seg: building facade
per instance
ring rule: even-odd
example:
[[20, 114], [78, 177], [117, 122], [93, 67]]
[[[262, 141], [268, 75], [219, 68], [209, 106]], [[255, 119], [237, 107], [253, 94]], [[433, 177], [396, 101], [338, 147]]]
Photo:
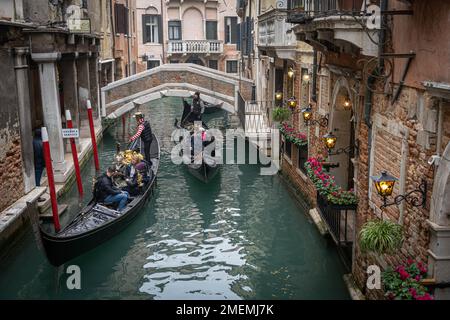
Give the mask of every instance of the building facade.
[[183, 1], [137, 0], [137, 17], [139, 52], [139, 70], [142, 71], [153, 68], [165, 63], [193, 63], [231, 73], [237, 73], [239, 54], [237, 49], [238, 33], [238, 18], [233, 4], [225, 1], [205, 1], [201, 2], [192, 0]]
[[[294, 31], [298, 39], [311, 45], [315, 52], [313, 67], [311, 94], [312, 117], [316, 120], [324, 118], [328, 121], [313, 121], [306, 129], [296, 126], [297, 130], [305, 133], [308, 140], [307, 147], [285, 146], [282, 171], [310, 201], [325, 221], [337, 245], [347, 253], [352, 276], [357, 286], [366, 297], [373, 299], [383, 298], [384, 291], [366, 288], [368, 266], [377, 265], [383, 270], [396, 267], [408, 259], [422, 262], [428, 265], [427, 283], [437, 299], [449, 298], [449, 270], [450, 244], [448, 236], [450, 206], [448, 154], [450, 150], [450, 137], [448, 128], [450, 113], [449, 37], [444, 31], [450, 27], [447, 17], [450, 8], [448, 4], [438, 1], [297, 1], [293, 0], [288, 3], [288, 22], [295, 24]], [[311, 180], [298, 166], [299, 152], [293, 150], [304, 149], [308, 158], [319, 158], [323, 165], [329, 165], [329, 174], [342, 191], [348, 191], [356, 195], [358, 204], [345, 210], [331, 210], [332, 205], [320, 196]], [[366, 222], [379, 219], [386, 220], [401, 225], [404, 241], [394, 254], [380, 254], [362, 251], [359, 242], [359, 234]], [[394, 186], [391, 203], [395, 196], [398, 202], [383, 208], [383, 199], [378, 193], [371, 176], [377, 176], [385, 170], [398, 180]], [[328, 153], [322, 137], [330, 132], [337, 138], [334, 152]], [[340, 227], [332, 226], [338, 222]]]
[[[65, 111], [70, 110], [75, 127], [80, 128], [80, 138], [89, 137], [89, 131], [86, 107], [86, 101], [91, 99], [96, 125], [100, 129], [99, 90], [99, 66], [102, 23], [100, 19], [101, 6], [99, 1], [60, 1], [56, 3], [42, 0], [2, 1], [0, 9], [1, 47], [0, 53], [2, 57], [0, 64], [3, 74], [8, 81], [0, 89], [0, 95], [5, 102], [1, 110], [3, 116], [1, 126], [2, 133], [1, 164], [0, 172], [2, 176], [0, 185], [3, 195], [0, 201], [0, 210], [4, 209], [35, 188], [33, 142], [33, 132], [44, 125], [48, 129], [55, 179], [59, 183], [66, 181], [73, 170], [73, 166], [66, 156], [68, 150], [66, 142], [62, 136], [62, 130], [66, 125]], [[79, 25], [70, 25], [69, 20], [83, 22]], [[81, 150], [80, 140], [78, 144]]]

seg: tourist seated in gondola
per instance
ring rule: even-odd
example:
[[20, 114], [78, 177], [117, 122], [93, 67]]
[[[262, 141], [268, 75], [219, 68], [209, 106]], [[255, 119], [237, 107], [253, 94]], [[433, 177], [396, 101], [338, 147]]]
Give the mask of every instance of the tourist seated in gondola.
[[152, 172], [153, 171], [149, 170], [149, 164], [144, 160], [143, 160], [136, 165], [136, 169], [141, 178], [141, 183], [139, 187], [142, 188], [144, 188], [151, 180], [152, 176]]
[[131, 160], [131, 163], [126, 166], [125, 169], [124, 175], [127, 186], [125, 189], [127, 191], [133, 196], [139, 194], [139, 183], [140, 181], [139, 172], [136, 168], [136, 167], [141, 161], [139, 156], [138, 155], [134, 155]]
[[94, 189], [94, 195], [98, 203], [102, 203], [106, 205], [117, 205], [117, 210], [122, 211], [128, 203], [129, 193], [118, 188], [113, 185], [112, 177], [116, 174], [116, 169], [113, 167], [109, 167], [104, 174], [100, 177], [98, 179]]

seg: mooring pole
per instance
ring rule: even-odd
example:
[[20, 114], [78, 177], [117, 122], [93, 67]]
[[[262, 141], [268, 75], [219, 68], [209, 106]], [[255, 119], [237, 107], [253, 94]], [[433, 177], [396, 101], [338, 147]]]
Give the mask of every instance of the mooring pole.
[[97, 171], [100, 170], [98, 154], [95, 131], [93, 116], [92, 108], [90, 100], [87, 100], [87, 107], [89, 122], [91, 138], [93, 149], [95, 168]]
[[[83, 189], [80, 170], [76, 145], [75, 140], [74, 138], [70, 138], [71, 149], [72, 153], [75, 172], [76, 175], [77, 185], [80, 197], [84, 196], [83, 195]], [[65, 112], [66, 116], [66, 121], [68, 130], [69, 129], [73, 129], [73, 122], [71, 116], [70, 110], [66, 110]]]
[[51, 156], [49, 143], [48, 134], [46, 127], [42, 127], [41, 132], [43, 144], [43, 149], [47, 175], [48, 181], [48, 185], [50, 193], [51, 204], [52, 210], [54, 226], [57, 233], [60, 231], [60, 227], [57, 202], [55, 187], [55, 184], [53, 172]]

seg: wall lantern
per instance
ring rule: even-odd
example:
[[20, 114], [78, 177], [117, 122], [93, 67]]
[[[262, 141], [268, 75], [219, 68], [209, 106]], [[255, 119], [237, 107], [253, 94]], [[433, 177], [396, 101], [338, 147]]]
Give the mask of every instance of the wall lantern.
[[290, 109], [291, 107], [291, 110], [295, 110], [297, 106], [297, 101], [295, 97], [294, 96], [292, 97], [289, 99], [288, 99], [287, 103]]
[[293, 68], [289, 68], [288, 72], [287, 73], [287, 74], [289, 78], [293, 78], [295, 73], [294, 69]]
[[[382, 171], [380, 176], [371, 176], [371, 178], [374, 182], [376, 188], [379, 195], [383, 197], [383, 204], [380, 209], [393, 205], [397, 205], [404, 201], [411, 205], [415, 207], [421, 206], [425, 209], [426, 204], [427, 184], [425, 179], [422, 179], [421, 183], [418, 189], [409, 192], [403, 195], [399, 195], [395, 197], [393, 202], [388, 203], [386, 198], [392, 195], [395, 183], [398, 179], [392, 176], [386, 171]], [[419, 194], [420, 197], [415, 195], [413, 194]]]
[[335, 147], [337, 139], [337, 137], [331, 132], [323, 136], [323, 138], [325, 145], [329, 152], [330, 154], [331, 152], [331, 150]]
[[335, 155], [345, 154], [350, 155], [355, 149], [357, 153], [358, 151], [358, 145], [351, 145], [347, 147], [338, 149], [334, 152], [332, 152], [336, 144], [337, 138], [332, 132], [330, 132], [322, 137], [325, 145], [328, 150], [328, 156]]
[[305, 73], [302, 78], [304, 82], [309, 82], [310, 80], [310, 75], [307, 73]]
[[301, 110], [301, 111], [305, 125], [307, 126], [312, 125], [317, 125], [325, 127], [328, 126], [328, 117], [321, 117], [321, 118], [317, 120], [313, 120], [312, 117], [312, 109], [310, 105], [309, 106]]
[[350, 98], [347, 96], [344, 101], [343, 105], [344, 109], [348, 110], [349, 109], [351, 108], [352, 104]]
[[281, 91], [277, 91], [276, 93], [275, 91], [275, 100], [279, 102], [281, 102], [283, 98], [283, 93]]

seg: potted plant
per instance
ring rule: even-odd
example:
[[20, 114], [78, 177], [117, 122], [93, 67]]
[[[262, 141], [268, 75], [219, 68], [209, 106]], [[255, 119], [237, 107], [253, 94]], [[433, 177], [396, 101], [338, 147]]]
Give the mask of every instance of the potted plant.
[[391, 253], [401, 247], [403, 240], [403, 233], [402, 226], [396, 223], [386, 220], [377, 219], [368, 222], [363, 225], [359, 234], [359, 242], [361, 250], [375, 252], [380, 254]]
[[431, 300], [434, 298], [427, 291], [426, 287], [421, 282], [427, 274], [427, 269], [423, 263], [415, 261], [413, 259], [409, 259], [406, 263], [400, 265], [395, 268], [388, 268], [382, 275], [382, 280], [386, 298], [393, 300]]
[[289, 120], [291, 113], [287, 108], [281, 107], [277, 107], [275, 108], [274, 108], [272, 113], [272, 117], [274, 121], [279, 123], [282, 122]]

